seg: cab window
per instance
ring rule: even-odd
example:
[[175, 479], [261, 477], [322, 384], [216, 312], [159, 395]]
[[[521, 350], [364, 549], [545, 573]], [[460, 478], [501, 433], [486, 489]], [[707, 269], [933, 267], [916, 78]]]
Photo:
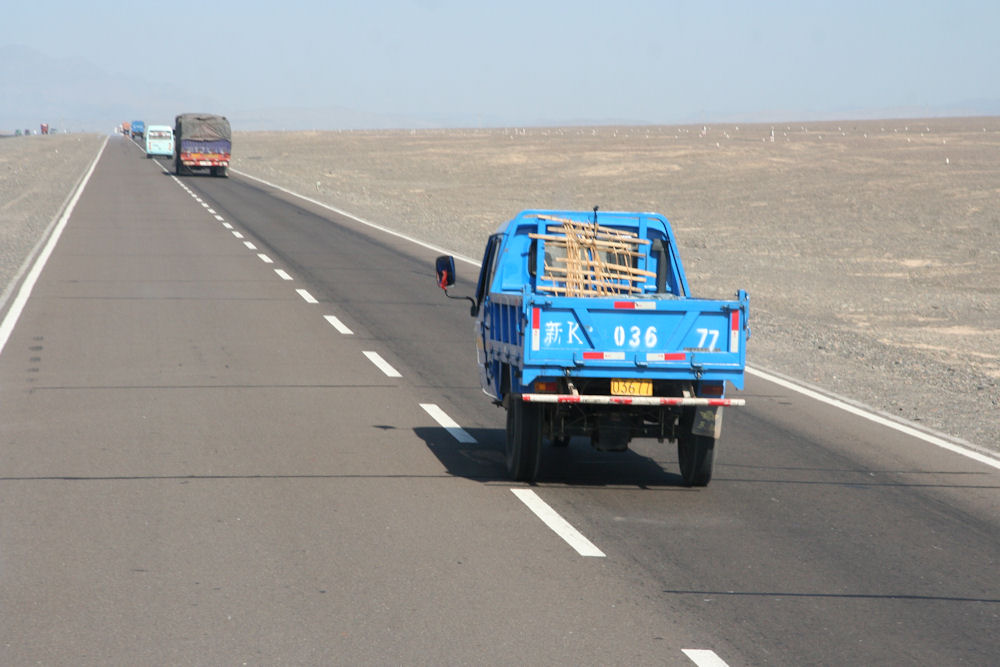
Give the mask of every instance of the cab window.
[[496, 235], [489, 238], [483, 257], [482, 266], [476, 291], [476, 306], [477, 312], [489, 290], [491, 284], [496, 270], [496, 257], [500, 246], [501, 237]]

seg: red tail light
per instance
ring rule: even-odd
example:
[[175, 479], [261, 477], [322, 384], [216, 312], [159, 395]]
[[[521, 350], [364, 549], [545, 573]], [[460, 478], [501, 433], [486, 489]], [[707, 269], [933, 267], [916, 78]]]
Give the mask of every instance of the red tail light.
[[536, 381], [534, 383], [534, 391], [537, 393], [559, 393], [559, 383], [554, 381]]

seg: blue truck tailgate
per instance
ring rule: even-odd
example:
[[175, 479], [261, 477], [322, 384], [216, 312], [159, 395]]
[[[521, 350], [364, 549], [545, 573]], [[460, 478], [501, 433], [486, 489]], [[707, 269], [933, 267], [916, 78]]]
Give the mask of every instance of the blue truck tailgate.
[[492, 354], [501, 354], [521, 368], [521, 383], [526, 386], [539, 377], [567, 376], [576, 377], [640, 377], [650, 379], [697, 379], [707, 381], [729, 381], [738, 389], [742, 389], [746, 350], [748, 297], [742, 290], [734, 301], [657, 298], [588, 298], [510, 295], [494, 295], [489, 312], [484, 314], [484, 327], [492, 331], [486, 344]]
[[739, 300], [727, 302], [693, 299], [535, 298], [525, 301], [524, 320], [529, 326], [529, 339], [524, 347], [522, 382], [526, 383], [542, 375], [567, 372], [584, 377], [607, 377], [624, 372], [656, 379], [730, 380], [736, 388], [742, 389], [745, 349], [747, 300], [744, 292]]

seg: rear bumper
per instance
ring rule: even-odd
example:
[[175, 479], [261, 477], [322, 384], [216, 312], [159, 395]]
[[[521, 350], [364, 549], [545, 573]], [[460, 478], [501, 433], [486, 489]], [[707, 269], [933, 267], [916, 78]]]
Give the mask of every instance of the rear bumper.
[[745, 406], [746, 399], [665, 397], [640, 397], [597, 395], [551, 394], [540, 394], [528, 393], [520, 395], [523, 401], [537, 403], [579, 404], [594, 405], [623, 405], [646, 406], [708, 406], [715, 407], [738, 406]]
[[214, 155], [192, 154], [180, 154], [180, 161], [184, 166], [193, 167], [229, 167], [230, 155]]

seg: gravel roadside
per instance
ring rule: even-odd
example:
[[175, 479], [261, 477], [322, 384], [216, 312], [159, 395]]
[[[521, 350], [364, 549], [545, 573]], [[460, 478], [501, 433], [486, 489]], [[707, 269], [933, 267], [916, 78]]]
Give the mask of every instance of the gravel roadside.
[[58, 134], [0, 138], [0, 290], [5, 293], [49, 225], [60, 213], [73, 190], [95, 157], [104, 137], [96, 134]]

